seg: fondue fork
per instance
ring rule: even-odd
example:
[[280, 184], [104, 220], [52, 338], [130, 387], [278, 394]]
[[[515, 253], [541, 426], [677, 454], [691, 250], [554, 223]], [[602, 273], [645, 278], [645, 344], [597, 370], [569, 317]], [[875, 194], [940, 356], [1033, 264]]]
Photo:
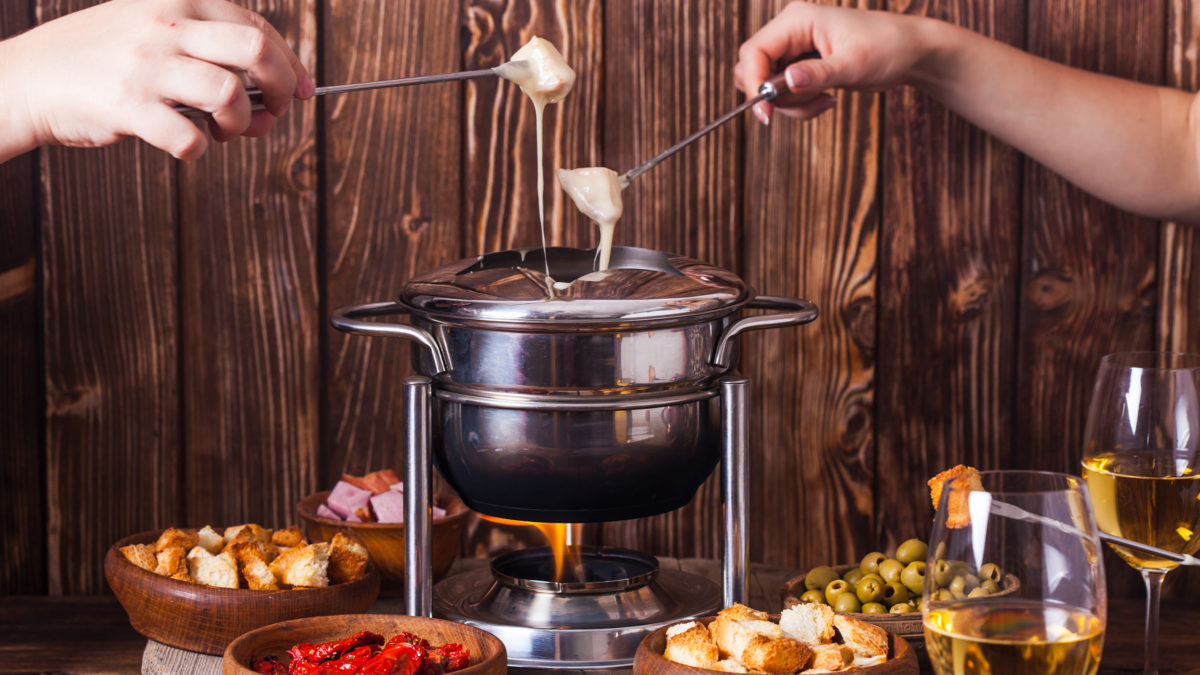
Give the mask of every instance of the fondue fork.
[[[692, 143], [715, 130], [760, 102], [775, 100], [779, 95], [787, 91], [786, 69], [759, 86], [756, 96], [752, 97], [725, 114], [638, 166], [619, 176], [619, 182], [622, 189], [626, 187], [636, 178]], [[797, 60], [820, 58], [820, 53], [813, 51], [801, 55]]]
[[[498, 67], [476, 70], [375, 81], [322, 86], [315, 87], [313, 96], [377, 89], [485, 78], [499, 75]], [[189, 106], [180, 104], [174, 106], [174, 110], [186, 117], [194, 119], [208, 117], [211, 113]], [[259, 88], [246, 88], [250, 101], [252, 111], [264, 110], [263, 93]], [[528, 67], [526, 61], [510, 61], [502, 65], [511, 68], [516, 67], [523, 68]]]

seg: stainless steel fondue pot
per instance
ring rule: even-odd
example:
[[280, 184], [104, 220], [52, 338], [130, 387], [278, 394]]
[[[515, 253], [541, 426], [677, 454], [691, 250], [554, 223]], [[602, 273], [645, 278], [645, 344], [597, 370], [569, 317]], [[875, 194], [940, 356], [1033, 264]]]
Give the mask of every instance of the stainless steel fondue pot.
[[[540, 522], [590, 522], [641, 517], [675, 509], [687, 503], [718, 461], [720, 453], [718, 378], [737, 367], [736, 336], [743, 331], [807, 323], [818, 317], [817, 307], [804, 300], [755, 295], [734, 273], [691, 259], [638, 248], [614, 247], [609, 271], [594, 272], [594, 251], [573, 248], [527, 249], [498, 252], [442, 266], [409, 280], [397, 300], [343, 308], [333, 312], [332, 325], [348, 333], [412, 339], [424, 347], [413, 354], [417, 370], [435, 381], [433, 461], [470, 507], [489, 515]], [[383, 322], [380, 317], [408, 313], [410, 323]], [[762, 315], [739, 317], [741, 309], [768, 310]]]

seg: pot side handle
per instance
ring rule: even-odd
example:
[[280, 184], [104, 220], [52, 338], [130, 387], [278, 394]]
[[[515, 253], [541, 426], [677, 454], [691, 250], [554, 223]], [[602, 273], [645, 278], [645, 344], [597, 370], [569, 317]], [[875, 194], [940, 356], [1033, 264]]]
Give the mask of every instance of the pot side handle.
[[726, 329], [717, 342], [711, 364], [720, 368], [728, 368], [735, 337], [746, 331], [810, 323], [818, 317], [819, 311], [816, 305], [806, 300], [772, 296], [757, 296], [745, 306], [749, 309], [779, 310], [779, 313], [765, 314], [742, 318]]
[[337, 329], [347, 333], [383, 337], [396, 337], [416, 341], [429, 350], [438, 374], [448, 370], [448, 360], [431, 334], [426, 331], [408, 324], [379, 322], [361, 320], [366, 317], [375, 317], [395, 314], [408, 313], [404, 306], [394, 301], [386, 301], [354, 306], [342, 307], [331, 313], [330, 322]]

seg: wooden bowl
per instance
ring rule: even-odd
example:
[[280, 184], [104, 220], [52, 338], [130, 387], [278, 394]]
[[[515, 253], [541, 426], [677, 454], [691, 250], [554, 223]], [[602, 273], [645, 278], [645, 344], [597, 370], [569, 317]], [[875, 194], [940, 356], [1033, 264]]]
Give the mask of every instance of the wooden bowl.
[[104, 565], [108, 583], [128, 615], [133, 628], [146, 637], [165, 644], [197, 652], [218, 655], [238, 636], [248, 631], [284, 620], [312, 616], [366, 611], [378, 596], [380, 580], [378, 572], [372, 565], [361, 579], [324, 588], [303, 588], [274, 591], [215, 588], [171, 579], [140, 568], [126, 559], [119, 549], [130, 544], [153, 544], [162, 532], [154, 531], [131, 535], [113, 545], [106, 554]]
[[[405, 532], [403, 524], [389, 523], [355, 523], [317, 516], [317, 507], [325, 502], [331, 491], [324, 491], [309, 496], [300, 501], [297, 509], [311, 541], [329, 541], [339, 531], [351, 531], [364, 542], [381, 575], [381, 596], [398, 596], [404, 594], [405, 558]], [[443, 577], [457, 558], [463, 529], [471, 512], [459, 498], [438, 495], [434, 502], [448, 514], [433, 521], [432, 534], [432, 567], [435, 581]]]
[[381, 635], [386, 639], [405, 631], [413, 633], [435, 645], [447, 643], [461, 643], [470, 653], [470, 666], [457, 672], [466, 675], [499, 675], [507, 672], [506, 650], [502, 642], [490, 633], [464, 624], [436, 619], [399, 615], [358, 614], [354, 615], [327, 616], [287, 621], [256, 629], [238, 638], [228, 646], [223, 655], [223, 674], [253, 675], [251, 660], [274, 654], [287, 664], [286, 650], [301, 641], [316, 644], [349, 637], [361, 631], [370, 631]]
[[[846, 615], [870, 623], [902, 637], [918, 649], [924, 649], [923, 615], [920, 611], [898, 614], [882, 614], [846, 613]], [[781, 593], [784, 608], [801, 602], [800, 598], [807, 589], [804, 583], [806, 573], [789, 579], [784, 585]], [[1015, 575], [1009, 574], [1005, 576], [1003, 589], [996, 595], [1007, 595], [1016, 591], [1020, 584]], [[857, 564], [848, 564], [834, 567], [835, 572], [841, 577], [847, 572], [857, 567]]]
[[[670, 661], [663, 656], [666, 644], [666, 632], [670, 626], [664, 626], [644, 638], [636, 651], [633, 667], [633, 675], [695, 675], [703, 673], [721, 672], [681, 664]], [[865, 668], [851, 668], [837, 673], [867, 673], [871, 675], [918, 675], [919, 667], [916, 653], [903, 638], [893, 633], [889, 633], [889, 659], [883, 663]], [[698, 620], [707, 625], [716, 617], [706, 617]], [[773, 615], [771, 620], [778, 621], [779, 615]]]

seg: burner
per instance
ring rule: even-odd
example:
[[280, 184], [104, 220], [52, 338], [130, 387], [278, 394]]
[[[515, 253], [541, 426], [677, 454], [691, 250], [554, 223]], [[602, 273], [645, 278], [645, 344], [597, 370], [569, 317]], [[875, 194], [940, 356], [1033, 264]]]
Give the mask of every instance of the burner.
[[714, 612], [721, 607], [721, 589], [717, 584], [702, 577], [676, 570], [659, 569], [656, 558], [626, 549], [579, 547], [580, 563], [569, 580], [554, 581], [554, 560], [549, 548], [541, 547], [506, 554], [495, 559], [490, 567], [454, 575], [434, 587], [434, 615], [476, 626], [494, 634], [506, 644], [510, 666], [529, 668], [561, 668], [568, 662], [573, 669], [608, 668], [630, 665], [640, 639], [661, 626]]
[[650, 582], [657, 572], [658, 564], [655, 558], [627, 549], [587, 547], [568, 547], [564, 562], [578, 561], [577, 565], [565, 567], [563, 571], [565, 579], [554, 580], [555, 561], [551, 550], [547, 547], [520, 550], [499, 556], [491, 564], [492, 573], [496, 580], [509, 588], [559, 594], [613, 593], [640, 588]]

